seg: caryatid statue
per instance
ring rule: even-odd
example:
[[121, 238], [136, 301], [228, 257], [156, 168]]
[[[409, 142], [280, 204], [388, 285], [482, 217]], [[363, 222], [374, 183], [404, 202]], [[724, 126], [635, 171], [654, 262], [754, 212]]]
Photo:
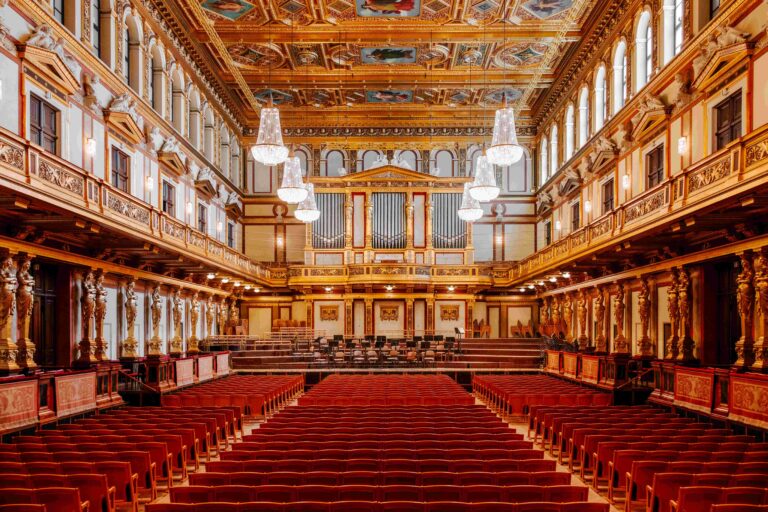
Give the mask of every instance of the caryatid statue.
[[219, 335], [225, 335], [228, 333], [227, 326], [229, 314], [228, 313], [228, 306], [226, 300], [222, 299], [219, 310], [218, 319], [218, 323]]
[[747, 253], [740, 254], [742, 272], [737, 277], [737, 308], [741, 322], [741, 337], [736, 343], [737, 360], [734, 366], [741, 367], [748, 367], [752, 365], [754, 361], [753, 356], [753, 333], [755, 297], [755, 288], [754, 284], [755, 274], [752, 259]]
[[19, 334], [17, 345], [18, 351], [16, 360], [19, 367], [33, 369], [38, 367], [34, 360], [35, 350], [35, 345], [29, 337], [31, 317], [34, 307], [34, 291], [35, 281], [31, 271], [31, 267], [32, 257], [28, 255], [23, 257], [17, 275], [18, 290], [17, 291], [17, 305], [18, 317], [17, 321]]
[[151, 296], [150, 308], [152, 325], [152, 336], [148, 344], [147, 356], [158, 356], [162, 355], [161, 347], [162, 345], [162, 341], [160, 337], [160, 322], [162, 317], [163, 301], [160, 292], [160, 286], [158, 282], [154, 286]]
[[192, 297], [189, 313], [190, 315], [190, 327], [191, 331], [187, 341], [187, 353], [191, 354], [195, 354], [199, 352], [197, 332], [201, 306], [198, 292], [195, 292]]
[[607, 353], [607, 342], [605, 334], [605, 317], [606, 313], [605, 296], [604, 291], [602, 287], [597, 287], [596, 290], [597, 293], [595, 297], [594, 308], [595, 320], [597, 324], [597, 332], [595, 338], [595, 348], [597, 353]]
[[580, 350], [588, 347], [589, 341], [587, 334], [587, 316], [588, 310], [587, 299], [588, 297], [585, 289], [583, 288], [579, 290], [577, 297], [577, 315], [579, 326], [579, 334], [578, 339]]
[[172, 355], [180, 355], [183, 351], [182, 324], [182, 318], [184, 306], [184, 302], [181, 296], [182, 290], [181, 289], [175, 291], [172, 297], [171, 309], [174, 334], [170, 342], [170, 348], [169, 353]]
[[11, 326], [16, 307], [16, 295], [18, 284], [16, 263], [9, 254], [2, 258], [0, 265], [0, 372], [7, 374], [18, 371], [19, 367], [17, 363], [17, 347], [11, 336]]
[[691, 336], [692, 308], [691, 284], [689, 272], [686, 268], [681, 268], [679, 274], [678, 298], [679, 306], [680, 337], [679, 344], [679, 350], [677, 356], [677, 361], [690, 361], [694, 359], [694, 352], [695, 344]]
[[668, 303], [667, 307], [671, 330], [670, 336], [666, 339], [665, 354], [664, 358], [668, 360], [674, 360], [677, 358], [679, 349], [678, 344], [679, 339], [678, 335], [679, 329], [679, 308], [678, 295], [679, 279], [677, 269], [672, 269], [672, 280], [668, 290]]
[[138, 299], [135, 290], [135, 281], [131, 280], [126, 284], [125, 297], [125, 314], [127, 329], [127, 336], [122, 345], [122, 358], [133, 358], [137, 357], [136, 349], [137, 347], [137, 341], [135, 337], [135, 324], [137, 316], [137, 311]]
[[104, 283], [105, 276], [103, 271], [99, 270], [96, 274], [95, 282], [96, 298], [95, 296], [94, 317], [95, 329], [96, 333], [94, 341], [94, 354], [97, 360], [102, 361], [107, 359], [108, 347], [108, 343], [104, 336], [104, 322], [107, 312], [107, 292]]
[[641, 288], [638, 297], [638, 313], [641, 321], [640, 338], [638, 342], [639, 356], [652, 357], [655, 351], [653, 344], [649, 336], [649, 332], [651, 304], [650, 290], [647, 277], [641, 278]]
[[85, 275], [82, 282], [81, 311], [82, 333], [82, 338], [79, 344], [80, 353], [79, 360], [81, 363], [92, 362], [96, 362], [95, 351], [95, 344], [92, 338], [94, 314], [95, 314], [97, 293], [95, 278], [93, 271], [89, 270]]
[[619, 283], [617, 287], [617, 292], [614, 301], [614, 320], [616, 325], [617, 335], [613, 342], [614, 353], [621, 354], [625, 354], [629, 353], [629, 349], [627, 340], [624, 334], [625, 302], [625, 290], [623, 284]]
[[570, 293], [565, 293], [565, 299], [562, 304], [562, 319], [564, 324], [565, 330], [565, 338], [568, 342], [573, 339], [573, 307], [572, 298]]
[[768, 368], [768, 256], [764, 250], [760, 250], [757, 254], [754, 260], [754, 272], [755, 277], [754, 282], [756, 298], [757, 310], [759, 317], [759, 336], [754, 346], [754, 360], [753, 369], [762, 371]]
[[206, 306], [206, 336], [209, 337], [213, 335], [213, 327], [216, 316], [216, 305], [213, 299], [212, 294], [208, 299]]

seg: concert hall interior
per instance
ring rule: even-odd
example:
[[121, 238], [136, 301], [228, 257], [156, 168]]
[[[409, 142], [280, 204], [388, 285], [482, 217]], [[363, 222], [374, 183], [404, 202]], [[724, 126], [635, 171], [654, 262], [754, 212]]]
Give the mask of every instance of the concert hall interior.
[[768, 0], [0, 0], [0, 512], [768, 512]]

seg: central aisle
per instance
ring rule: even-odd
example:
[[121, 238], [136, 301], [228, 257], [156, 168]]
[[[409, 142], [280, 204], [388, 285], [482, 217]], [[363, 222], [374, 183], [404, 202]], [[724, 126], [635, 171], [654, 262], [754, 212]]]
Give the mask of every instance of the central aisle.
[[[588, 488], [571, 485], [570, 473], [556, 471], [556, 464], [491, 412], [446, 375], [335, 375], [325, 380], [300, 399], [297, 406], [284, 409], [221, 456], [221, 460], [207, 463], [206, 472], [190, 475], [190, 486], [171, 488], [172, 503], [196, 504], [225, 501], [215, 510], [302, 512], [408, 511], [431, 512], [475, 511], [534, 511], [607, 512], [607, 504], [587, 503]], [[147, 507], [149, 512], [203, 509], [158, 504]]]

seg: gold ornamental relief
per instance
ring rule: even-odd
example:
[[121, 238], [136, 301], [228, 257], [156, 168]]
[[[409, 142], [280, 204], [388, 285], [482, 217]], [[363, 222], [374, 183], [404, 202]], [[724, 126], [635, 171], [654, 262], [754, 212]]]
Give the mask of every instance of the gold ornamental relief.
[[339, 305], [326, 305], [324, 306], [320, 306], [320, 321], [337, 321], [339, 317]]
[[460, 317], [460, 310], [459, 305], [440, 305], [440, 317], [441, 321], [458, 321]]

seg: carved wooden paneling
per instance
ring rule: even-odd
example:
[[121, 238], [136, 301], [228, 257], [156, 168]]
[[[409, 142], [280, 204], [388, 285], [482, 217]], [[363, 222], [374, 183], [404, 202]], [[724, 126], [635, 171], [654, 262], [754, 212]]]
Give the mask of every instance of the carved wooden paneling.
[[63, 417], [96, 409], [96, 372], [88, 372], [62, 376], [55, 378], [56, 407], [56, 412], [58, 417]]

